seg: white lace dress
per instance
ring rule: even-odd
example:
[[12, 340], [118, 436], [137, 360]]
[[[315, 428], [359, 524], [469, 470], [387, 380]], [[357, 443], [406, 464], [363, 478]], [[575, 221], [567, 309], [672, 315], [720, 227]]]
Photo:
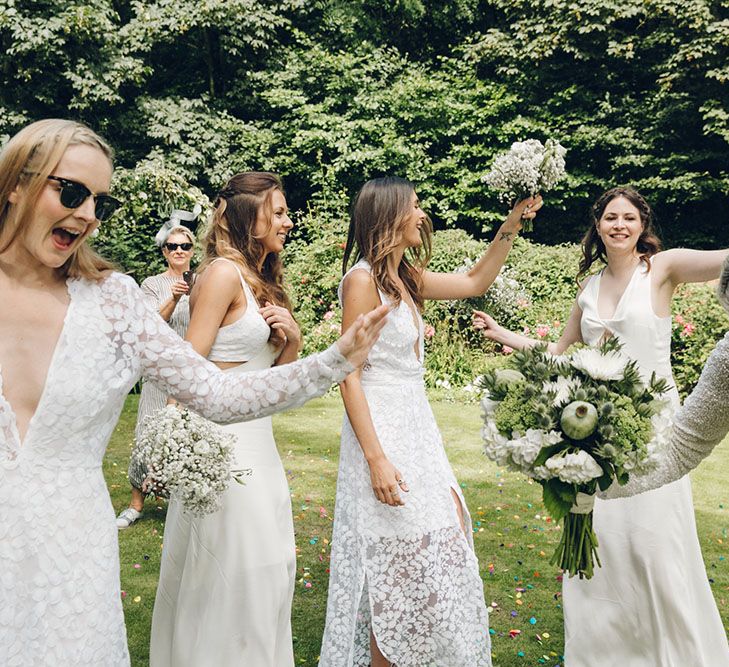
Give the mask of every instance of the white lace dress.
[[[565, 623], [565, 664], [569, 667], [688, 667], [729, 667], [729, 649], [719, 613], [710, 588], [697, 536], [689, 477], [685, 477], [659, 489], [629, 498], [607, 501], [596, 499], [594, 511], [594, 525], [602, 567], [596, 569], [592, 579], [564, 578], [563, 597]], [[672, 383], [670, 360], [671, 317], [656, 317], [651, 306], [651, 274], [640, 264], [636, 269], [610, 320], [603, 320], [598, 313], [598, 298], [601, 274], [591, 279], [578, 299], [582, 312], [581, 328], [583, 340], [590, 345], [598, 344], [607, 330], [623, 341], [625, 354], [636, 360], [645, 379], [653, 372]], [[677, 403], [678, 395], [674, 388], [673, 397]]]
[[70, 303], [48, 372], [43, 393], [22, 445], [12, 409], [0, 393], [0, 664], [4, 667], [126, 667], [129, 663], [120, 593], [116, 520], [101, 469], [103, 454], [129, 390], [142, 375], [156, 382], [164, 392], [219, 423], [259, 417], [299, 404], [323, 392], [352, 369], [334, 348], [293, 364], [259, 372], [226, 375], [197, 354], [166, 325], [130, 278], [114, 273], [100, 284], [81, 279], [67, 281]]
[[[403, 302], [391, 312], [362, 372], [362, 384], [378, 438], [388, 459], [399, 469], [410, 490], [402, 507], [390, 507], [378, 502], [372, 490], [368, 466], [346, 414], [342, 431], [326, 623], [319, 667], [367, 667], [370, 663], [369, 637], [372, 627], [382, 654], [399, 667], [484, 667], [491, 664], [487, 609], [471, 536], [471, 523], [461, 491], [448, 462], [439, 431], [426, 397], [423, 376], [423, 324], [418, 314], [416, 326], [410, 307]], [[451, 491], [456, 492], [463, 508], [468, 538], [462, 531]], [[351, 270], [370, 270], [366, 263], [360, 262]]]

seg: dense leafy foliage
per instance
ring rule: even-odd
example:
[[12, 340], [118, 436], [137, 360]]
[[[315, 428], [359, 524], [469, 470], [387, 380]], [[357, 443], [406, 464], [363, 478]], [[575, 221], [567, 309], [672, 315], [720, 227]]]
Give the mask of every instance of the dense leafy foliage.
[[[365, 179], [390, 172], [412, 179], [437, 228], [433, 270], [458, 270], [477, 258], [504, 211], [496, 196], [479, 181], [494, 156], [516, 139], [555, 137], [567, 147], [568, 180], [550, 194], [532, 238], [540, 243], [518, 242], [509, 260], [503, 288], [477, 300], [428, 304], [428, 381], [463, 385], [493, 363], [495, 349], [470, 329], [470, 309], [487, 308], [508, 326], [554, 341], [569, 312], [576, 288], [577, 247], [591, 201], [599, 191], [618, 183], [635, 183], [654, 204], [667, 244], [712, 247], [729, 245], [727, 218], [729, 119], [729, 0], [453, 0], [401, 0], [386, 4], [373, 0], [102, 0], [61, 2], [0, 0], [0, 145], [24, 123], [46, 116], [74, 116], [104, 133], [116, 148], [119, 166], [113, 188], [127, 203], [96, 241], [101, 250], [138, 279], [160, 270], [163, 262], [151, 239], [171, 208], [205, 205], [229, 175], [243, 169], [269, 169], [283, 174], [291, 208], [297, 212], [297, 234], [285, 252], [290, 286], [309, 352], [334, 339], [339, 319], [336, 298], [349, 200]], [[684, 392], [695, 380], [705, 357], [728, 320], [705, 287], [689, 287], [678, 294], [673, 342], [677, 385]]]
[[0, 141], [29, 120], [51, 115], [76, 115], [107, 135], [116, 147], [122, 167], [133, 168], [141, 159], [159, 159], [205, 192], [213, 192], [233, 171], [251, 168], [276, 170], [285, 177], [293, 208], [303, 210], [314, 197], [332, 214], [343, 191], [350, 197], [364, 179], [389, 171], [413, 178], [438, 227], [459, 227], [480, 238], [499, 217], [498, 201], [478, 181], [494, 155], [515, 139], [556, 137], [569, 149], [570, 180], [552, 196], [543, 217], [556, 225], [537, 227], [536, 240], [548, 243], [577, 240], [591, 197], [612, 183], [635, 182], [655, 204], [669, 244], [712, 246], [727, 243], [726, 196], [729, 186], [725, 159], [729, 137], [727, 0], [650, 1], [484, 0], [403, 0], [386, 5], [372, 0], [205, 0], [104, 0], [58, 3], [0, 0]]

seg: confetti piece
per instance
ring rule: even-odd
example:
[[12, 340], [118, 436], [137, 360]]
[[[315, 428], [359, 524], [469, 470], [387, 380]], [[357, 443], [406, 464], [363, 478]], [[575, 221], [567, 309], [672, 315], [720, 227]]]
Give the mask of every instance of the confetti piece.
[[529, 622], [531, 625], [535, 625], [537, 623], [537, 619], [535, 617], [531, 617], [529, 620]]
[[136, 603], [139, 603], [141, 600], [141, 596], [137, 596], [132, 600]]

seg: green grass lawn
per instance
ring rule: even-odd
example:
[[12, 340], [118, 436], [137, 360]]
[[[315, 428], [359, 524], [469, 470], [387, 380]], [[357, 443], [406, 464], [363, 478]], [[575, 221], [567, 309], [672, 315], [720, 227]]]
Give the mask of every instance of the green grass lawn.
[[[497, 667], [561, 664], [563, 641], [559, 571], [548, 562], [559, 535], [541, 503], [540, 487], [520, 475], [502, 471], [480, 454], [479, 406], [432, 401], [455, 474], [460, 481], [474, 522], [475, 540], [487, 603], [491, 605], [492, 656]], [[276, 416], [274, 423], [278, 445], [290, 481], [298, 557], [298, 575], [293, 610], [293, 633], [297, 665], [312, 667], [317, 664], [325, 613], [327, 578], [342, 409], [337, 395], [309, 402], [304, 408]], [[120, 532], [121, 578], [132, 666], [147, 666], [150, 624], [163, 537], [165, 504], [148, 500], [144, 517], [131, 529]], [[729, 573], [726, 547], [729, 542], [729, 487], [720, 473], [729, 465], [729, 439], [692, 475], [696, 514], [705, 563], [725, 626], [729, 623]], [[136, 412], [137, 396], [130, 396], [105, 458], [104, 468], [115, 509], [120, 510], [128, 501], [127, 465]]]

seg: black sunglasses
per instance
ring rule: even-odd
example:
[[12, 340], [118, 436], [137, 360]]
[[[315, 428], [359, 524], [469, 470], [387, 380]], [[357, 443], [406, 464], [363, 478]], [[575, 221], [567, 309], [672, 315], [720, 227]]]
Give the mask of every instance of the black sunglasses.
[[84, 184], [71, 180], [49, 175], [47, 180], [52, 180], [58, 182], [60, 186], [59, 192], [61, 204], [65, 207], [71, 209], [75, 209], [81, 206], [88, 197], [93, 196], [95, 207], [95, 215], [96, 219], [102, 222], [110, 218], [121, 204], [119, 200], [109, 195], [103, 194], [94, 195]]
[[163, 245], [170, 251], [174, 251], [179, 248], [184, 251], [188, 251], [192, 249], [193, 244], [189, 242], [183, 243], [172, 243], [168, 242]]

